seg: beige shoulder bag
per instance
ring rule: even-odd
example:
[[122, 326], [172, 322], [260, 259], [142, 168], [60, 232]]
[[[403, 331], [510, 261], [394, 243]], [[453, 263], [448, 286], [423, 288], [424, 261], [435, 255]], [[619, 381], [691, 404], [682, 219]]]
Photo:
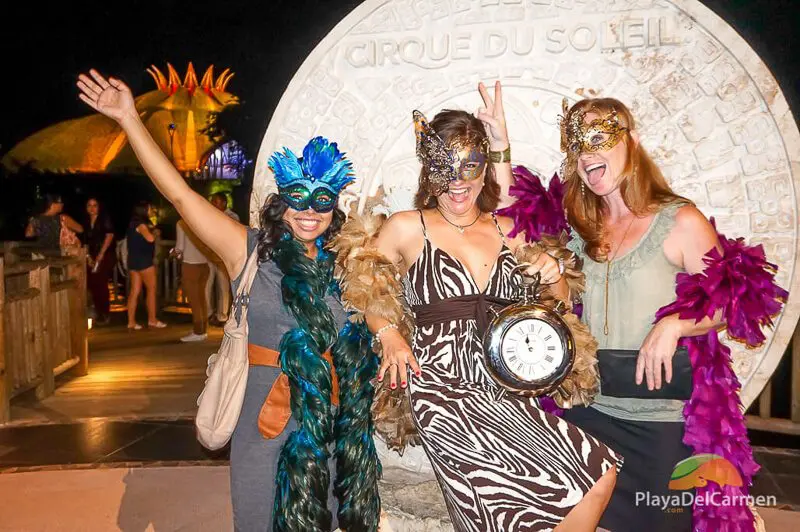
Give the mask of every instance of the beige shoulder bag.
[[[204, 388], [197, 401], [198, 409], [195, 422], [198, 439], [202, 445], [211, 450], [221, 449], [229, 441], [235, 428], [243, 405], [249, 369], [248, 352], [248, 334], [247, 315], [249, 303], [248, 296], [258, 269], [258, 251], [256, 247], [250, 255], [246, 264], [229, 317], [224, 327], [224, 335], [219, 351], [208, 358], [207, 377]], [[240, 320], [236, 319], [236, 304], [241, 300], [241, 311]]]

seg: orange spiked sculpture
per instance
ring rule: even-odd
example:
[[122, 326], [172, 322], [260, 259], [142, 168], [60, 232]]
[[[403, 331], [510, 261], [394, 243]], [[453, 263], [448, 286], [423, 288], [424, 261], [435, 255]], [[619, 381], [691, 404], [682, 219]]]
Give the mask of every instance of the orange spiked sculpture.
[[[167, 77], [153, 64], [147, 71], [155, 81], [156, 89], [136, 98], [136, 108], [154, 139], [180, 172], [190, 174], [198, 171], [201, 164], [216, 145], [201, 131], [209, 124], [212, 114], [238, 103], [238, 99], [226, 89], [234, 74], [227, 68], [215, 79], [213, 65], [209, 66], [199, 82], [194, 66], [190, 62], [183, 80], [172, 65], [167, 63]], [[62, 122], [44, 129], [23, 140], [7, 153], [1, 162], [8, 170], [15, 171], [22, 167], [28, 167], [44, 172], [69, 173], [143, 173], [123, 131], [113, 120], [99, 114]]]

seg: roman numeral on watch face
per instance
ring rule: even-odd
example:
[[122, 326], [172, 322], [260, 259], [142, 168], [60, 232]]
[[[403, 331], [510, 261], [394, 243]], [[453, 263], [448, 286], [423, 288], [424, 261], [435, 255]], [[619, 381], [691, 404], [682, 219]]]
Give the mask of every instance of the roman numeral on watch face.
[[528, 318], [520, 321], [511, 326], [503, 337], [500, 344], [501, 356], [505, 361], [506, 367], [519, 379], [526, 380], [543, 379], [555, 372], [563, 360], [564, 355], [561, 336], [556, 328], [548, 322], [534, 318]]

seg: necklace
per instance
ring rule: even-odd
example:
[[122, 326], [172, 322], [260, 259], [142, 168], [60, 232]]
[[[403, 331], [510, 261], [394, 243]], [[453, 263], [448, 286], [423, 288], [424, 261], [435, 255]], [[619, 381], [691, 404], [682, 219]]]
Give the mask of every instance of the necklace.
[[636, 217], [637, 216], [632, 216], [631, 220], [626, 229], [620, 242], [617, 247], [613, 256], [607, 259], [607, 265], [605, 283], [605, 292], [604, 303], [605, 307], [604, 312], [604, 335], [608, 336], [609, 331], [608, 324], [608, 308], [609, 286], [609, 282], [611, 266], [612, 261], [617, 258], [619, 252]]
[[460, 225], [453, 222], [448, 219], [441, 210], [437, 206], [437, 210], [445, 221], [449, 224], [454, 227], [458, 230], [460, 234], [463, 234], [466, 228], [468, 228], [475, 224], [479, 219], [482, 213], [480, 211], [477, 216], [471, 223], [464, 225]]

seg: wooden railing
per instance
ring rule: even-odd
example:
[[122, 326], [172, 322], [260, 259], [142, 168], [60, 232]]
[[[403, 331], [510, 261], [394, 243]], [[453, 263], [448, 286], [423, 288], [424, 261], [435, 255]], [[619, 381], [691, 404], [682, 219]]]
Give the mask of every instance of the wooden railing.
[[73, 368], [79, 376], [88, 373], [88, 333], [86, 309], [86, 262], [84, 250], [76, 257], [53, 256], [34, 259], [21, 257], [6, 247], [0, 261], [0, 332], [0, 423], [8, 422], [10, 415], [10, 399], [34, 388], [37, 398], [41, 399], [53, 394], [55, 386], [55, 377]]
[[[774, 397], [773, 390], [773, 384], [774, 376], [767, 384], [757, 400], [757, 405], [754, 409], [757, 414], [747, 416], [747, 428], [769, 432], [800, 436], [800, 325], [799, 323], [794, 332], [789, 348], [784, 356], [789, 358], [787, 367], [790, 373], [790, 394], [786, 397]], [[790, 401], [788, 408], [789, 418], [776, 417], [773, 413], [774, 399]], [[788, 406], [784, 403], [784, 407]]]

